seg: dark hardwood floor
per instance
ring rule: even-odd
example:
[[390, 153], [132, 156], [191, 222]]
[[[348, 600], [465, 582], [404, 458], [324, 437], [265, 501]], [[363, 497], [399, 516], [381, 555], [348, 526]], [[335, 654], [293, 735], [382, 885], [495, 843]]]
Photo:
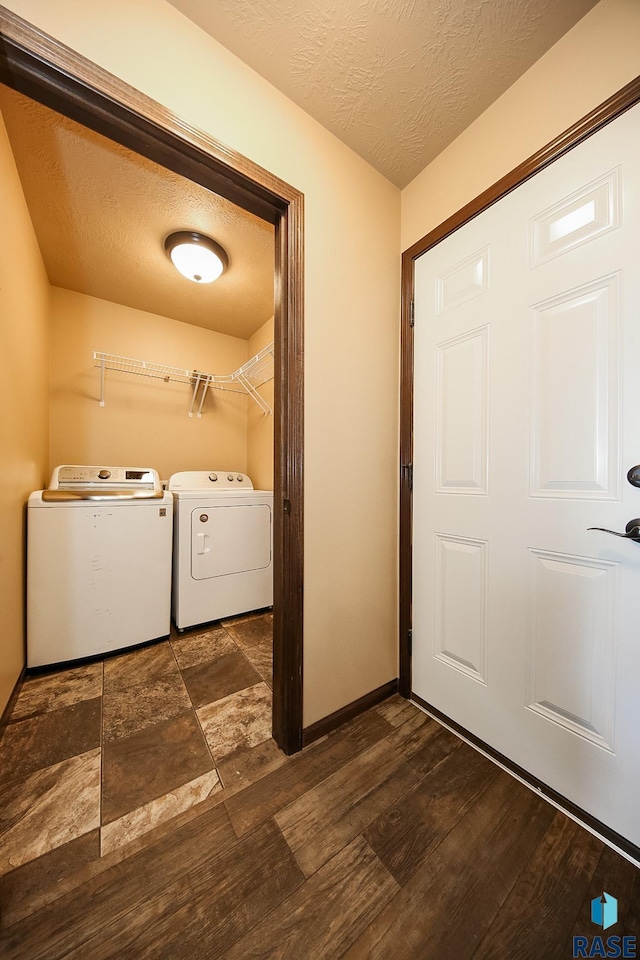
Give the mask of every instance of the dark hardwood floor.
[[[439, 960], [564, 960], [573, 956], [572, 936], [640, 935], [640, 870], [410, 704], [396, 696], [286, 760], [269, 741], [219, 765], [224, 788], [199, 805], [102, 858], [60, 868], [40, 857], [36, 874], [15, 873], [20, 889], [4, 889], [0, 950], [1, 958], [101, 960], [247, 958], [364, 958]], [[605, 933], [591, 922], [590, 901], [605, 891], [618, 899], [619, 921]]]

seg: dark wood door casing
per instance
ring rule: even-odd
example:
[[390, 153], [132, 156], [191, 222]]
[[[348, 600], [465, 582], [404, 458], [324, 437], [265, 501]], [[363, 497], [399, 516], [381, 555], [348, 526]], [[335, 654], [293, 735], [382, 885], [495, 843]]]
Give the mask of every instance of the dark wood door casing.
[[413, 548], [412, 506], [412, 474], [401, 466], [413, 463], [414, 331], [413, 324], [415, 260], [506, 195], [640, 101], [640, 78], [639, 76], [552, 141], [455, 213], [407, 249], [402, 256], [401, 371], [400, 476], [400, 541], [399, 564], [400, 596], [399, 629], [399, 692], [408, 699], [412, 694], [411, 667], [412, 552]]
[[303, 594], [303, 328], [304, 284], [303, 275], [304, 195], [252, 161], [174, 115], [170, 111], [0, 5], [0, 81], [76, 121], [220, 195], [275, 225], [275, 309], [274, 538], [274, 681], [273, 736], [286, 754], [302, 748]]

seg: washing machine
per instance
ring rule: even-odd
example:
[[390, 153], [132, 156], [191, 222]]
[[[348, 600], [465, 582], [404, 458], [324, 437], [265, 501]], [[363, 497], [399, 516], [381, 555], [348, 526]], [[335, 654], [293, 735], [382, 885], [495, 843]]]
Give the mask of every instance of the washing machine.
[[271, 606], [273, 601], [273, 491], [255, 490], [248, 475], [227, 471], [186, 471], [171, 475], [168, 486], [174, 498], [174, 549], [173, 614], [176, 627], [180, 630], [199, 624]]
[[54, 469], [48, 489], [30, 494], [27, 512], [27, 666], [34, 667], [62, 663], [109, 653], [170, 635], [173, 497], [163, 490], [157, 472], [150, 468], [108, 466], [60, 465]]

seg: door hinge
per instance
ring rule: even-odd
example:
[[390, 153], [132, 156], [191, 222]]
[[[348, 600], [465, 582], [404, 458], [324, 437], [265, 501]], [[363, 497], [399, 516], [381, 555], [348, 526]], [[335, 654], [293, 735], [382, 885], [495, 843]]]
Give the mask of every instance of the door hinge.
[[283, 512], [286, 516], [291, 514], [291, 501], [287, 498], [283, 499]]
[[408, 638], [407, 642], [408, 650], [408, 655], [412, 657], [413, 638], [412, 633], [412, 629], [408, 629]]
[[410, 302], [410, 327], [414, 327], [415, 319], [415, 302], [413, 298]]
[[401, 468], [407, 481], [409, 492], [413, 492], [413, 466], [412, 462], [407, 464], [402, 464]]

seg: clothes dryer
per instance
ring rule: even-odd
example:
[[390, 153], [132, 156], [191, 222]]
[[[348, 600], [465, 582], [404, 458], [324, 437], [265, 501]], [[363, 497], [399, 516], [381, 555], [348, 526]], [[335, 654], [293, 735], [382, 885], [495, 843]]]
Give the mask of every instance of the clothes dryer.
[[229, 471], [187, 471], [171, 475], [168, 487], [174, 498], [174, 537], [173, 616], [178, 630], [199, 624], [271, 606], [273, 602], [273, 492], [254, 489], [248, 475]]

